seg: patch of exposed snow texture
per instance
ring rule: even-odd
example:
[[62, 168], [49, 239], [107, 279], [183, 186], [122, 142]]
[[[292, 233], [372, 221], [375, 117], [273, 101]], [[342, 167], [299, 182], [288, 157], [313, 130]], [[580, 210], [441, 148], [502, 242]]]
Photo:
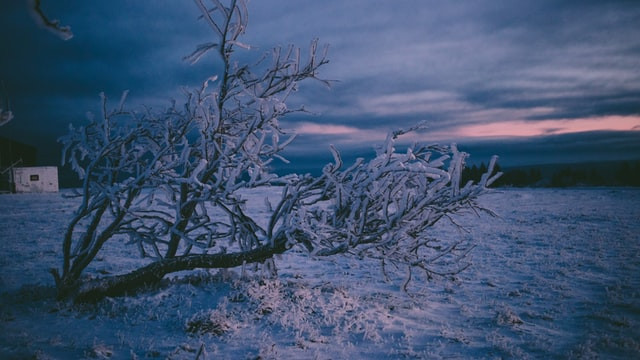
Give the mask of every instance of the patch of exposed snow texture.
[[[165, 358], [178, 359], [313, 358], [321, 359], [340, 358], [640, 358], [640, 202], [639, 189], [586, 189], [564, 190], [537, 189], [533, 190], [505, 190], [484, 196], [479, 200], [500, 215], [499, 219], [466, 214], [456, 220], [470, 231], [466, 234], [443, 222], [433, 228], [434, 237], [468, 237], [478, 246], [472, 251], [473, 265], [453, 279], [413, 284], [407, 294], [399, 289], [404, 272], [386, 271], [392, 281], [385, 283], [377, 262], [346, 257], [310, 258], [303, 252], [290, 252], [276, 259], [278, 278], [261, 277], [250, 269], [180, 273], [164, 281], [161, 286], [127, 297], [107, 299], [95, 305], [73, 305], [54, 301], [55, 289], [47, 269], [60, 266], [62, 234], [80, 199], [54, 194], [0, 195], [0, 290], [0, 358]], [[108, 243], [87, 271], [90, 276], [124, 273], [148, 261], [129, 257], [131, 251], [121, 242]], [[281, 190], [273, 188], [273, 193], [248, 193], [247, 211], [255, 215], [266, 214], [265, 197], [275, 199]]]

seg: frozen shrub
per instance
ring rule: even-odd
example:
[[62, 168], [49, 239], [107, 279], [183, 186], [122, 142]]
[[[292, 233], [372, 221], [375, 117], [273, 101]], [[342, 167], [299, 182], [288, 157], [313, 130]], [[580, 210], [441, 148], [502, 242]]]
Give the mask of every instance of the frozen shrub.
[[[64, 147], [64, 159], [83, 180], [81, 204], [64, 234], [62, 268], [53, 270], [60, 298], [69, 296], [82, 301], [123, 294], [135, 288], [159, 281], [167, 273], [198, 268], [227, 268], [256, 263], [266, 272], [275, 273], [274, 256], [297, 246], [306, 249], [313, 257], [343, 254], [378, 259], [383, 270], [389, 267], [407, 269], [406, 286], [416, 270], [430, 276], [455, 274], [469, 265], [463, 259], [473, 246], [457, 239], [436, 239], [427, 232], [435, 223], [465, 209], [478, 210], [475, 200], [496, 177], [491, 177], [495, 158], [477, 184], [460, 184], [461, 172], [467, 155], [450, 146], [413, 144], [401, 152], [396, 151], [397, 139], [413, 129], [391, 132], [372, 160], [358, 159], [354, 164], [345, 165], [338, 150], [332, 147], [334, 162], [325, 166], [320, 176], [301, 175], [277, 176], [270, 168], [272, 161], [286, 161], [280, 153], [296, 137], [280, 126], [279, 119], [305, 108], [290, 108], [286, 102], [304, 79], [319, 79], [318, 69], [327, 63], [327, 47], [319, 47], [317, 40], [312, 41], [306, 56], [296, 47], [274, 48], [252, 66], [240, 63], [235, 54], [248, 46], [239, 41], [246, 28], [248, 15], [244, 0], [232, 0], [228, 2], [196, 0], [203, 19], [213, 32], [214, 41], [198, 46], [185, 60], [196, 62], [208, 53], [214, 53], [220, 61], [220, 72], [204, 80], [199, 88], [186, 91], [184, 104], [173, 103], [161, 112], [134, 112], [125, 107], [126, 91], [117, 107], [110, 109], [106, 96], [102, 95], [102, 114], [91, 118], [86, 126], [71, 129], [61, 140]], [[153, 258], [154, 262], [128, 274], [81, 281], [81, 275], [107, 241], [127, 241], [141, 256]], [[281, 199], [269, 205], [268, 224], [247, 214], [244, 190], [282, 185]]]

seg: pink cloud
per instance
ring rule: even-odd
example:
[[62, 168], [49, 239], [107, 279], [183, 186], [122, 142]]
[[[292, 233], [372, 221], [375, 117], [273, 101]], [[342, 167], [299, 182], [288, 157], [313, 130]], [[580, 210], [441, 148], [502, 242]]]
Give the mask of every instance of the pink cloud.
[[598, 117], [578, 119], [559, 119], [535, 121], [525, 121], [521, 120], [505, 121], [482, 124], [465, 125], [452, 130], [447, 136], [452, 137], [525, 137], [595, 131], [636, 131], [640, 130], [640, 116], [606, 116], [602, 117]]

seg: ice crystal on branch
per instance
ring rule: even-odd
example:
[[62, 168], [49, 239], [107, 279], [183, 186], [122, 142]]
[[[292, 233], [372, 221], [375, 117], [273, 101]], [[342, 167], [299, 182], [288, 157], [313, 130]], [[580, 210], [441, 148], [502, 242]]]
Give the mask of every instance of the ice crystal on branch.
[[409, 147], [405, 153], [397, 153], [394, 146], [397, 134], [390, 134], [375, 158], [367, 162], [360, 158], [351, 166], [345, 167], [337, 150], [332, 149], [336, 164], [328, 164], [319, 179], [308, 179], [309, 184], [301, 188], [298, 182], [291, 193], [300, 199], [298, 206], [286, 206], [295, 210], [286, 213], [284, 222], [292, 224], [286, 230], [292, 243], [302, 241], [312, 253], [322, 256], [344, 253], [380, 260], [383, 267], [387, 265], [404, 266], [410, 274], [413, 269], [422, 269], [429, 276], [455, 274], [468, 265], [461, 261], [472, 246], [456, 239], [437, 239], [431, 236], [428, 230], [438, 221], [464, 209], [480, 209], [474, 201], [499, 175], [487, 176], [493, 172], [494, 159], [487, 174], [479, 184], [468, 183], [460, 189], [460, 176], [466, 154], [458, 151], [456, 146], [426, 146], [415, 144]]
[[[238, 40], [246, 29], [248, 16], [245, 1], [195, 0], [203, 19], [213, 32], [214, 41], [199, 46], [186, 60], [194, 63], [211, 52], [222, 61], [221, 71], [203, 81], [199, 88], [186, 90], [183, 105], [172, 104], [161, 112], [126, 110], [124, 93], [118, 106], [111, 110], [103, 94], [101, 117], [90, 117], [88, 125], [72, 129], [61, 141], [65, 147], [63, 161], [69, 164], [84, 181], [81, 194], [83, 201], [69, 225], [63, 240], [63, 267], [53, 271], [61, 297], [71, 295], [84, 300], [123, 293], [133, 288], [158, 281], [167, 273], [198, 268], [227, 268], [253, 263], [264, 263], [263, 268], [274, 272], [273, 256], [299, 245], [318, 256], [347, 253], [381, 260], [383, 265], [405, 266], [410, 275], [413, 269], [424, 269], [429, 276], [460, 271], [459, 260], [469, 249], [458, 242], [443, 244], [429, 236], [427, 229], [441, 219], [463, 209], [477, 207], [473, 201], [493, 179], [486, 176], [477, 184], [459, 185], [465, 155], [454, 147], [413, 145], [403, 153], [395, 152], [396, 139], [406, 131], [391, 133], [372, 161], [359, 160], [346, 167], [337, 149], [331, 148], [335, 161], [325, 166], [321, 176], [295, 175], [280, 177], [270, 170], [271, 161], [284, 160], [280, 153], [296, 136], [280, 127], [279, 118], [305, 109], [287, 107], [287, 101], [302, 80], [319, 79], [318, 69], [327, 63], [327, 47], [320, 48], [316, 39], [312, 41], [306, 58], [297, 47], [275, 48], [252, 66], [240, 63], [234, 57], [236, 47], [250, 48]], [[151, 264], [127, 274], [82, 282], [79, 277], [107, 241], [126, 241], [137, 249], [140, 255], [155, 259]], [[269, 217], [267, 223], [248, 214], [243, 190], [284, 184], [280, 200], [268, 203]]]

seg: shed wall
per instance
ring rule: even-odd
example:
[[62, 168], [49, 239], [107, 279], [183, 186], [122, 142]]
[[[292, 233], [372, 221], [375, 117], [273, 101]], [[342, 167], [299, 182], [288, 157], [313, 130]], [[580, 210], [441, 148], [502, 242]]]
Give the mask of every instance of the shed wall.
[[58, 171], [57, 167], [18, 167], [13, 169], [13, 180], [14, 190], [16, 193], [35, 192], [59, 192], [58, 177]]

